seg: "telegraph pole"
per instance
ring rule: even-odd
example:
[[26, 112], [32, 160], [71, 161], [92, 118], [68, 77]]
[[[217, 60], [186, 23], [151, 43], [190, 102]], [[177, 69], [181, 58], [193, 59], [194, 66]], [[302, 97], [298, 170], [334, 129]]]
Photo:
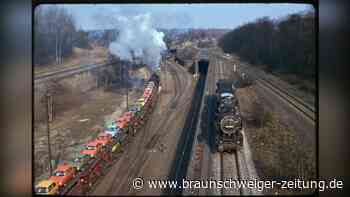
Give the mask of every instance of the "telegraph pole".
[[52, 174], [52, 162], [51, 164], [52, 158], [51, 148], [50, 137], [50, 123], [52, 122], [53, 118], [53, 106], [52, 97], [51, 93], [47, 92], [45, 96], [46, 98], [46, 111], [47, 119], [46, 117], [47, 123], [47, 135], [48, 149], [49, 163], [50, 177]]

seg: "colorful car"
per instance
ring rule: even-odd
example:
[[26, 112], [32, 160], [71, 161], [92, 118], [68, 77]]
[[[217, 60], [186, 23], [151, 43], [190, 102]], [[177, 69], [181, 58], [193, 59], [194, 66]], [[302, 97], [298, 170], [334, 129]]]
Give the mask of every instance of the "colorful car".
[[148, 98], [152, 96], [152, 91], [145, 91], [143, 95], [144, 98]]
[[109, 128], [105, 129], [104, 133], [105, 132], [107, 134], [111, 135], [113, 139], [115, 137], [116, 137], [119, 132], [120, 134], [120, 128], [116, 126], [115, 128]]
[[74, 159], [73, 166], [74, 168], [75, 166], [76, 170], [80, 172], [85, 170], [91, 160], [91, 157], [89, 155], [85, 154], [79, 154], [79, 156]]
[[134, 105], [130, 107], [130, 112], [137, 113], [137, 112], [141, 112], [141, 107], [137, 105]]
[[136, 103], [141, 104], [139, 105], [143, 107], [145, 104], [145, 99], [143, 98], [141, 98], [136, 101], [138, 102]]
[[105, 124], [105, 128], [108, 129], [113, 129], [117, 127], [116, 123], [114, 122], [116, 121], [111, 120], [110, 121], [106, 121]]
[[104, 132], [111, 135], [113, 139], [114, 138], [115, 138], [118, 133], [120, 132], [120, 128], [117, 126], [116, 122], [112, 120], [113, 121], [109, 121], [105, 123], [105, 130]]
[[123, 116], [122, 116], [118, 118], [117, 121], [117, 126], [121, 131], [126, 132], [127, 132], [128, 128], [128, 122], [127, 122], [125, 117]]
[[133, 115], [139, 119], [142, 119], [143, 118], [142, 115], [141, 107], [137, 105], [133, 105], [135, 106], [131, 106], [129, 111], [132, 113], [133, 113]]
[[126, 113], [125, 111], [124, 116], [127, 122], [128, 120], [128, 122], [132, 121], [133, 115], [133, 113], [129, 111], [127, 112]]
[[120, 150], [121, 146], [121, 145], [118, 141], [117, 143], [113, 145], [111, 152], [118, 152]]
[[94, 140], [92, 141], [91, 141], [85, 145], [85, 149], [84, 149], [79, 153], [83, 154], [88, 155], [92, 158], [94, 158], [101, 152], [102, 146], [101, 142], [97, 141], [98, 140]]
[[76, 170], [73, 166], [68, 164], [69, 163], [64, 163], [58, 165], [56, 170], [54, 171], [53, 176], [52, 176], [48, 179], [51, 180], [55, 182], [61, 187], [65, 186], [68, 183], [74, 178], [75, 178], [76, 174]]
[[134, 126], [135, 120], [136, 118], [135, 113], [131, 112], [133, 111], [127, 111], [129, 112], [125, 112], [124, 115], [125, 119], [128, 123], [130, 125]]
[[105, 133], [101, 133], [97, 136], [96, 141], [102, 144], [102, 146], [104, 146], [108, 144], [112, 143], [112, 136], [109, 134]]
[[42, 180], [37, 184], [35, 188], [35, 192], [36, 194], [45, 195], [57, 195], [59, 192], [59, 186], [55, 181], [49, 180]]
[[153, 87], [152, 86], [148, 86], [144, 89], [144, 93], [152, 93], [153, 91]]

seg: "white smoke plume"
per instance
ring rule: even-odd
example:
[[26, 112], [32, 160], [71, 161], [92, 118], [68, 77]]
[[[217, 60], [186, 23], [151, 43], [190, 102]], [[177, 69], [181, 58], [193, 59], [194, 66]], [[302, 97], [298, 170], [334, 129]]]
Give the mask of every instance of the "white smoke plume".
[[166, 45], [163, 40], [164, 36], [164, 32], [159, 32], [152, 26], [152, 22], [150, 14], [140, 14], [142, 15], [130, 16], [131, 17], [120, 16], [116, 17], [115, 21], [118, 27], [119, 33], [117, 40], [111, 43], [109, 47], [110, 52], [123, 60], [127, 60], [131, 61], [133, 56], [142, 60], [142, 62], [154, 69], [159, 66], [159, 63], [161, 59], [161, 52], [166, 49]]

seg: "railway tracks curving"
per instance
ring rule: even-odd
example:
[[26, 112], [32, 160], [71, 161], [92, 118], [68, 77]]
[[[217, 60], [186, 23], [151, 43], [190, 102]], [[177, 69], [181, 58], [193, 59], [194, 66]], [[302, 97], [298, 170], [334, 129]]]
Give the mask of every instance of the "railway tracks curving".
[[298, 111], [309, 120], [314, 124], [315, 124], [316, 118], [316, 107], [312, 105], [307, 103], [303, 100], [297, 96], [293, 95], [287, 91], [261, 75], [262, 74], [256, 73], [252, 74], [252, 72], [248, 69], [244, 67], [237, 68], [239, 73], [243, 72], [242, 71], [249, 74], [257, 83], [258, 81], [257, 85], [259, 85], [262, 87], [271, 91]]

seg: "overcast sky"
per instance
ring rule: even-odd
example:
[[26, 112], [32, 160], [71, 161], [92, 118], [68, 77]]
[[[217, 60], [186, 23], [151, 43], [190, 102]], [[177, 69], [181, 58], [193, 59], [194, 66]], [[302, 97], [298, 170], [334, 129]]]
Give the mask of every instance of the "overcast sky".
[[111, 4], [86, 5], [82, 4], [68, 4], [64, 6], [74, 15], [77, 27], [86, 30], [103, 29], [112, 27], [106, 21], [109, 15], [124, 15], [129, 16], [148, 13], [151, 14], [155, 26], [159, 28], [234, 28], [240, 25], [254, 20], [261, 17], [266, 16], [276, 19], [290, 14], [312, 9], [311, 5], [305, 4], [172, 4], [147, 4], [149, 5], [141, 4], [125, 4], [121, 5]]

